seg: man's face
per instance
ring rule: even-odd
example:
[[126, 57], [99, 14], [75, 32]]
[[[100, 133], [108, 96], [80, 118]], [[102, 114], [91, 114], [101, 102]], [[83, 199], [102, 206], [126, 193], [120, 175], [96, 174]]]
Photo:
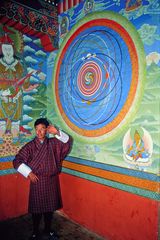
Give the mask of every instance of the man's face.
[[44, 140], [47, 132], [47, 129], [45, 125], [43, 124], [39, 124], [35, 127], [36, 135], [37, 136], [39, 140]]

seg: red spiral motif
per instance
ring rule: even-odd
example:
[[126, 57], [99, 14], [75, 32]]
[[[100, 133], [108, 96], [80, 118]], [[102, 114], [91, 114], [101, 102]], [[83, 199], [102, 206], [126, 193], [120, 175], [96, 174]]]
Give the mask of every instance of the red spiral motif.
[[92, 61], [86, 62], [88, 63], [83, 64], [78, 74], [77, 83], [79, 89], [82, 94], [89, 97], [96, 93], [99, 89], [101, 85], [102, 79], [102, 73], [100, 68], [98, 64]]

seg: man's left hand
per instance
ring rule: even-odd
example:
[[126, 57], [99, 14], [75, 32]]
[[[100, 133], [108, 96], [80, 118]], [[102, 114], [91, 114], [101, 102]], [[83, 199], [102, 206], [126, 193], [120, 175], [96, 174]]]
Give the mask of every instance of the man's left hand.
[[47, 128], [47, 132], [50, 134], [59, 135], [59, 130], [57, 130], [57, 128], [55, 126], [51, 125], [50, 124]]

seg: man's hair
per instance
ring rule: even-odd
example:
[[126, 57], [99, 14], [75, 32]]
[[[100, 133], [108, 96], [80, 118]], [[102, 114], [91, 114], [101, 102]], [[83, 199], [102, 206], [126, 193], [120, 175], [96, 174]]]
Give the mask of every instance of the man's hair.
[[40, 118], [36, 120], [34, 124], [34, 127], [38, 126], [36, 125], [42, 124], [46, 126], [47, 128], [49, 125], [49, 121], [45, 118]]

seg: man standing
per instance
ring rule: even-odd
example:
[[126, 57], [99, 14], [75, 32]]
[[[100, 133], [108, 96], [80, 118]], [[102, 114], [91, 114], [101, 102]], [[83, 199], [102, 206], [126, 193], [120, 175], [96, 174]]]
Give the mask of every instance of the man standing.
[[[30, 180], [29, 206], [28, 209], [31, 214], [32, 212], [33, 228], [33, 233], [30, 239], [38, 240], [39, 234], [39, 225], [43, 214], [44, 217], [45, 227], [45, 234], [48, 234], [49, 239], [56, 239], [55, 234], [51, 230], [52, 212], [62, 207], [62, 203], [61, 198], [59, 180], [59, 174], [61, 171], [61, 165], [62, 161], [66, 156], [69, 152], [71, 148], [71, 144], [72, 140], [67, 134], [57, 129], [53, 125], [49, 125], [49, 123], [46, 118], [41, 118], [36, 120], [34, 126], [35, 126], [36, 136], [34, 139], [21, 148], [21, 149], [13, 161], [13, 167], [24, 176], [29, 178]], [[46, 135], [47, 133], [56, 135], [54, 137], [49, 139]]]

